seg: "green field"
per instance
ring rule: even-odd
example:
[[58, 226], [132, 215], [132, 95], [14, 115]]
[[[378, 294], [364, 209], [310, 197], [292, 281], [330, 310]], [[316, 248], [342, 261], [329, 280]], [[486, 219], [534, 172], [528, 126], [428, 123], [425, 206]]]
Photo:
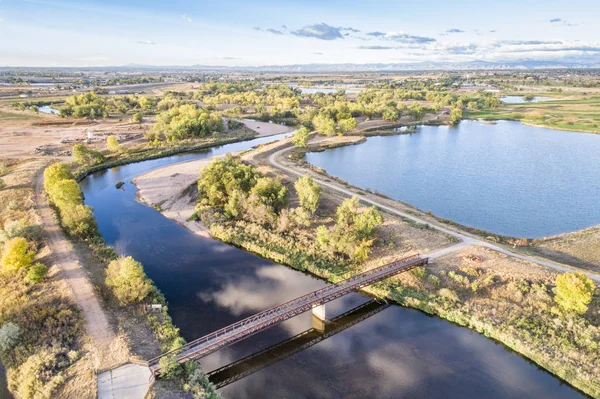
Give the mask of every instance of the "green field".
[[600, 97], [592, 97], [578, 99], [549, 101], [534, 103], [512, 104], [506, 104], [497, 109], [491, 109], [480, 111], [472, 111], [464, 113], [466, 118], [492, 120], [508, 119], [513, 120], [519, 120], [525, 123], [558, 129], [587, 132], [600, 134]]

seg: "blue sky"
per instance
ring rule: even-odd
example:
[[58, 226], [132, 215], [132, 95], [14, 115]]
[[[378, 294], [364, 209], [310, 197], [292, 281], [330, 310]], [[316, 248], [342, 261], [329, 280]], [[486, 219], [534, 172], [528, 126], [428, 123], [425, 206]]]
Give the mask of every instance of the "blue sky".
[[498, 61], [529, 59], [543, 60], [600, 58], [600, 1], [532, 0], [472, 1], [334, 0], [276, 1], [184, 0], [144, 1], [0, 0], [0, 66], [108, 66], [129, 64], [174, 65], [273, 65], [317, 63], [376, 63], [479, 60]]

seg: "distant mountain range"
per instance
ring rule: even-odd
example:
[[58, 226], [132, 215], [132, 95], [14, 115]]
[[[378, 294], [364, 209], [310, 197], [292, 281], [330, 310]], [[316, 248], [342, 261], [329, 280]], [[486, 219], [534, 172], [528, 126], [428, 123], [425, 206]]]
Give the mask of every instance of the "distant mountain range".
[[338, 64], [322, 64], [316, 63], [308, 64], [254, 66], [213, 66], [207, 65], [175, 66], [165, 66], [130, 64], [121, 66], [103, 67], [76, 67], [70, 68], [66, 67], [42, 68], [26, 67], [20, 68], [12, 67], [0, 68], [4, 70], [26, 69], [31, 70], [40, 70], [44, 69], [55, 70], [67, 69], [88, 70], [142, 70], [184, 72], [267, 72], [300, 73], [354, 72], [384, 72], [407, 71], [444, 71], [493, 70], [513, 70], [518, 69], [522, 70], [541, 69], [567, 69], [571, 68], [584, 69], [600, 69], [600, 56], [581, 56], [576, 58], [544, 61], [527, 59], [514, 61], [503, 61], [495, 62], [478, 60], [466, 62], [435, 62], [431, 61], [412, 63], [385, 63], [363, 64], [342, 63]]
[[142, 69], [177, 70], [211, 71], [220, 72], [271, 72], [304, 73], [345, 72], [382, 72], [405, 71], [483, 70], [550, 69], [585, 68], [583, 69], [600, 68], [600, 57], [590, 57], [585, 59], [579, 58], [571, 60], [553, 60], [549, 61], [531, 60], [524, 60], [500, 62], [481, 61], [459, 62], [434, 62], [400, 63], [354, 64], [349, 63], [333, 64], [303, 64], [256, 66], [214, 66], [202, 65], [180, 66], [159, 66], [130, 64], [119, 68]]

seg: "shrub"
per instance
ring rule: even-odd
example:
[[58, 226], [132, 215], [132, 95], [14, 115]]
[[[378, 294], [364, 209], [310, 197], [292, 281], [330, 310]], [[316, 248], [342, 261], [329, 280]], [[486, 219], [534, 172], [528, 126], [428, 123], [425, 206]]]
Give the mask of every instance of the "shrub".
[[38, 283], [44, 280], [48, 270], [47, 266], [43, 264], [38, 262], [39, 263], [36, 263], [30, 268], [26, 277], [27, 281], [34, 283]]
[[4, 272], [15, 272], [21, 269], [30, 267], [35, 255], [32, 251], [30, 251], [29, 245], [26, 239], [21, 237], [17, 237], [11, 239], [6, 243], [0, 263]]
[[6, 187], [6, 184], [2, 178], [0, 178], [0, 190]]
[[76, 163], [83, 164], [96, 164], [104, 162], [105, 158], [101, 152], [89, 149], [82, 144], [76, 144], [73, 148], [72, 153]]
[[410, 272], [412, 275], [420, 279], [424, 279], [426, 276], [426, 271], [424, 267], [419, 267], [412, 269]]
[[16, 200], [10, 200], [7, 207], [9, 210], [14, 211], [18, 210], [21, 208], [20, 203]]
[[116, 259], [110, 262], [106, 271], [106, 285], [112, 289], [113, 293], [118, 300], [123, 305], [142, 301], [151, 292], [152, 285], [144, 273], [142, 264], [130, 257]]
[[13, 348], [18, 342], [21, 335], [21, 330], [18, 325], [11, 322], [7, 322], [0, 329], [0, 351], [5, 352]]
[[567, 273], [557, 276], [556, 281], [555, 295], [554, 300], [564, 312], [581, 315], [587, 312], [588, 305], [591, 301], [595, 287], [593, 281], [582, 273]]

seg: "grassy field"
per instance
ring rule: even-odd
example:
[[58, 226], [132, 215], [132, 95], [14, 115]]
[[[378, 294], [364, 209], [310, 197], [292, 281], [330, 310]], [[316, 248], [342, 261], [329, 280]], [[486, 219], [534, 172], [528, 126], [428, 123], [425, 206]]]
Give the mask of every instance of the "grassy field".
[[4, 110], [0, 110], [0, 121], [31, 121], [36, 120], [41, 118], [41, 116], [37, 114], [32, 111], [15, 111], [13, 112]]
[[600, 97], [595, 97], [584, 97], [572, 99], [562, 99], [554, 101], [547, 101], [534, 103], [512, 104], [506, 104], [499, 108], [480, 111], [471, 111], [465, 113], [465, 118], [493, 120], [507, 119], [512, 120], [518, 120], [528, 124], [536, 125], [556, 129], [587, 132], [600, 134]]

